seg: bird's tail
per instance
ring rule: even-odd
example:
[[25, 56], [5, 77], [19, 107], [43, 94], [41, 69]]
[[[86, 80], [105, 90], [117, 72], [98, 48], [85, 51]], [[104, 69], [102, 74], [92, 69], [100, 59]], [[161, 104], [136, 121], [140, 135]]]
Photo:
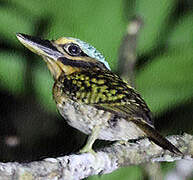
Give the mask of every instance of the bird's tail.
[[148, 138], [158, 145], [164, 149], [166, 149], [176, 154], [182, 154], [180, 155], [184, 154], [176, 147], [160, 134], [159, 133], [159, 132], [154, 129], [154, 128], [150, 126], [146, 123], [139, 120], [132, 120], [132, 122], [134, 122], [140, 129], [144, 131]]

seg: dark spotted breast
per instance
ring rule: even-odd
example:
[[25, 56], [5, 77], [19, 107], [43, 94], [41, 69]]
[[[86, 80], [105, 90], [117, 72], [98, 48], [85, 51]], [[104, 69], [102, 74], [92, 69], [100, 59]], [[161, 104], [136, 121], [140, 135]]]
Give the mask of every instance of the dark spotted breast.
[[132, 118], [133, 119], [139, 119], [139, 118], [144, 120], [149, 124], [153, 125], [151, 118], [151, 114], [146, 104], [139, 94], [131, 87], [124, 81], [118, 76], [108, 70], [104, 71], [98, 69], [94, 69], [90, 70], [88, 69], [80, 72], [76, 72], [72, 74], [68, 75], [64, 75], [60, 77], [58, 81], [61, 85], [61, 88], [64, 94], [73, 100], [89, 105], [97, 107], [99, 109], [103, 109], [111, 112], [116, 114], [121, 117], [128, 119]]

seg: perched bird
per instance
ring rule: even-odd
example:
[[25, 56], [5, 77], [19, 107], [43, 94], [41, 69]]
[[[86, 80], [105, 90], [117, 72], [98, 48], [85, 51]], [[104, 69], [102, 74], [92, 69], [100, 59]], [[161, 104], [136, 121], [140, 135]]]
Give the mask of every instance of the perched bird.
[[43, 57], [55, 81], [53, 88], [53, 96], [60, 114], [67, 120], [68, 124], [88, 135], [89, 137], [86, 144], [80, 152], [93, 152], [92, 146], [96, 139], [99, 139], [113, 141], [126, 141], [143, 137], [147, 137], [161, 147], [175, 153], [181, 153], [177, 148], [155, 130], [154, 127], [150, 111], [144, 100], [141, 97], [128, 83], [124, 81], [117, 75], [113, 73], [104, 57], [92, 46], [78, 39], [67, 37], [63, 37], [55, 41], [51, 41], [18, 33], [17, 37], [22, 44], [35, 53]]

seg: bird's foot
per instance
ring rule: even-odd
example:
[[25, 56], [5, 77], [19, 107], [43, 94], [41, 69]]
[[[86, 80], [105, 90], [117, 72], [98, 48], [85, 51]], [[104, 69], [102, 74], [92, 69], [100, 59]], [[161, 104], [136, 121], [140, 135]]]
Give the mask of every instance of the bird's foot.
[[95, 156], [96, 156], [96, 152], [90, 147], [88, 147], [87, 145], [83, 147], [79, 152], [80, 154], [85, 153], [90, 153]]

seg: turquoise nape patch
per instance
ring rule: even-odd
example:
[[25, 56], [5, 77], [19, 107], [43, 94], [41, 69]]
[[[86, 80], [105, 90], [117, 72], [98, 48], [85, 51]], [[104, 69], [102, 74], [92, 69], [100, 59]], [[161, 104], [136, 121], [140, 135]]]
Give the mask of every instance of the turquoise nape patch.
[[96, 59], [101, 62], [110, 70], [111, 70], [111, 69], [108, 63], [105, 59], [103, 55], [95, 48], [88, 43], [85, 42], [79, 39], [74, 38], [70, 37], [68, 38], [71, 39], [72, 39], [76, 41], [80, 46], [84, 52], [85, 53], [89, 56], [95, 59]]

